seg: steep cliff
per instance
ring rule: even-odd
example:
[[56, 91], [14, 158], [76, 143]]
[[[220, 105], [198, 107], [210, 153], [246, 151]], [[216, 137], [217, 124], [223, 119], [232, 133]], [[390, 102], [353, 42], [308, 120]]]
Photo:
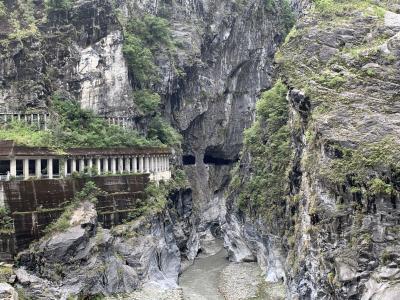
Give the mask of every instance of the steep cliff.
[[[4, 2], [0, 19], [3, 46], [0, 61], [2, 87], [0, 97], [0, 104], [4, 110], [20, 110], [24, 111], [45, 110], [52, 106], [54, 96], [78, 100], [82, 107], [91, 109], [105, 116], [128, 116], [134, 118], [136, 129], [167, 144], [174, 134], [167, 128], [170, 123], [183, 137], [182, 148], [177, 151], [190, 159], [196, 164], [184, 166], [192, 184], [194, 213], [191, 221], [189, 242], [184, 248], [188, 258], [193, 259], [201, 247], [205, 252], [208, 239], [212, 240], [224, 218], [224, 191], [228, 184], [229, 171], [238, 158], [242, 143], [242, 131], [251, 124], [254, 114], [255, 103], [260, 91], [270, 88], [273, 71], [272, 65], [274, 53], [293, 23], [294, 16], [287, 0], [267, 1], [261, 0], [239, 1], [142, 1], [130, 0], [108, 1], [83, 0], [41, 1], [20, 0]], [[305, 1], [293, 1], [294, 10], [300, 11]], [[181, 156], [176, 156], [176, 163], [181, 164]]]
[[[126, 116], [134, 119], [134, 127], [151, 139], [169, 142], [174, 136], [175, 164], [184, 166], [191, 187], [170, 195], [168, 210], [139, 224], [126, 224], [112, 232], [101, 229], [96, 222], [78, 224], [71, 231], [43, 241], [22, 257], [22, 264], [42, 279], [23, 273], [18, 276], [34, 295], [51, 280], [68, 291], [88, 290], [90, 294], [128, 292], [149, 281], [176, 283], [181, 261], [192, 261], [200, 250], [207, 255], [216, 251], [212, 240], [223, 236], [232, 261], [258, 261], [269, 282], [282, 282], [293, 299], [396, 299], [399, 295], [398, 277], [399, 203], [399, 106], [400, 28], [399, 5], [393, 0], [376, 2], [356, 0], [344, 1], [226, 0], [222, 1], [200, 0], [172, 1], [126, 0], [104, 1], [96, 0], [0, 1], [0, 105], [3, 110], [48, 110], [52, 105], [54, 96], [76, 100], [80, 105], [104, 116]], [[78, 260], [86, 263], [82, 269], [67, 264], [54, 253], [55, 245], [73, 261]], [[183, 137], [180, 145], [170, 126], [174, 127]], [[134, 236], [118, 234], [118, 230], [134, 232]], [[59, 264], [71, 272], [58, 274]], [[111, 263], [117, 266], [117, 273], [106, 268]], [[287, 37], [296, 16], [300, 19]], [[91, 283], [100, 277], [103, 281], [96, 286]], [[62, 297], [55, 289], [53, 297]], [[75, 280], [85, 277], [78, 285]]]
[[274, 282], [284, 280], [294, 299], [395, 299], [399, 298], [398, 271], [399, 234], [398, 230], [399, 180], [398, 156], [400, 152], [399, 135], [399, 41], [400, 23], [399, 6], [394, 1], [374, 4], [364, 1], [316, 1], [314, 5], [296, 25], [286, 39], [285, 43], [275, 57], [283, 83], [278, 81], [273, 90], [263, 95], [257, 110], [257, 122], [246, 134], [245, 148], [237, 169], [231, 189], [225, 239], [233, 260], [257, 259], [265, 269], [267, 279]]

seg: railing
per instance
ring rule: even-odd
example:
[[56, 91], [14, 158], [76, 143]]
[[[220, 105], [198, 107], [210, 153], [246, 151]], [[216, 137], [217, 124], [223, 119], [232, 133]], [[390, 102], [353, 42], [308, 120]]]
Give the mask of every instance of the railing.
[[137, 126], [134, 125], [136, 125], [133, 118], [131, 117], [103, 117], [108, 123], [110, 125], [116, 125], [121, 127], [125, 129], [133, 129]]
[[32, 126], [36, 126], [40, 129], [47, 130], [48, 125], [49, 115], [48, 113], [31, 113], [9, 112], [5, 112], [7, 113], [2, 112], [1, 114], [0, 112], [0, 123], [6, 124], [15, 120], [22, 121]]
[[[0, 124], [4, 124], [9, 123], [15, 120], [22, 121], [30, 125], [36, 126], [40, 129], [47, 130], [50, 118], [50, 114], [45, 112], [41, 113], [33, 113], [11, 112], [0, 112]], [[125, 116], [118, 116], [114, 117], [104, 116], [99, 116], [99, 118], [103, 119], [110, 125], [116, 125], [122, 128], [127, 129], [136, 129], [136, 124], [134, 118]]]

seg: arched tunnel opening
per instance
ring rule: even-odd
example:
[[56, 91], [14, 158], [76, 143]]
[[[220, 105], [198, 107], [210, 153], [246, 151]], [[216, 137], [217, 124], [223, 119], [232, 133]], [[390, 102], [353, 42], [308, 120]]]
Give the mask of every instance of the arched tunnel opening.
[[227, 157], [227, 156], [224, 152], [217, 148], [213, 147], [208, 147], [205, 152], [203, 160], [204, 164], [221, 166], [225, 165], [229, 165], [233, 164], [239, 160], [237, 156], [233, 158]]
[[229, 165], [235, 162], [234, 160], [231, 160], [218, 157], [215, 157], [211, 155], [205, 155], [203, 160], [205, 164], [220, 165]]
[[182, 159], [183, 165], [194, 165], [196, 164], [196, 160], [195, 156], [191, 155], [183, 155]]

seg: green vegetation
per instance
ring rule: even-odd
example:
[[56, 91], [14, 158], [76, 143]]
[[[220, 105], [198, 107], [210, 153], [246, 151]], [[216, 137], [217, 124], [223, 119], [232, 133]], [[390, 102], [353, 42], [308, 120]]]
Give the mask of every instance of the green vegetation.
[[237, 178], [233, 180], [233, 184], [241, 185], [239, 197], [239, 204], [242, 210], [261, 211], [265, 210], [268, 219], [271, 210], [275, 216], [284, 205], [285, 198], [287, 194], [287, 170], [292, 154], [289, 129], [287, 124], [288, 120], [288, 104], [286, 99], [287, 89], [285, 85], [279, 80], [272, 89], [264, 93], [257, 104], [257, 116], [256, 121], [253, 126], [245, 131], [244, 136], [244, 143], [245, 149], [251, 156], [251, 164], [253, 173], [249, 179], [241, 179]]
[[182, 141], [182, 136], [174, 129], [158, 114], [150, 121], [147, 135], [150, 140], [158, 140], [164, 144], [172, 146], [180, 146]]
[[139, 207], [130, 213], [129, 221], [133, 220], [139, 217], [151, 214], [160, 213], [164, 211], [167, 204], [168, 196], [172, 193], [181, 189], [186, 188], [190, 186], [184, 171], [179, 169], [175, 169], [173, 173], [172, 179], [166, 182], [162, 181], [159, 183], [151, 182], [147, 187], [145, 191], [146, 199], [138, 203]]
[[47, 9], [54, 11], [65, 11], [71, 9], [73, 4], [73, 0], [46, 0], [45, 3]]
[[99, 188], [98, 188], [94, 182], [88, 181], [80, 192], [76, 193], [73, 199], [70, 204], [65, 207], [64, 211], [58, 219], [49, 225], [45, 228], [44, 233], [49, 234], [66, 231], [71, 226], [70, 221], [74, 211], [80, 206], [82, 202], [87, 201], [96, 204], [98, 196], [106, 194]]
[[400, 147], [396, 143], [394, 138], [387, 137], [379, 142], [359, 145], [357, 149], [349, 149], [334, 145], [333, 147], [342, 154], [342, 158], [333, 160], [330, 164], [321, 170], [323, 176], [336, 184], [342, 184], [350, 181], [355, 188], [351, 191], [358, 191], [357, 187], [362, 186], [366, 187], [368, 193], [372, 195], [390, 195], [395, 190], [391, 183], [380, 177], [383, 175], [389, 178], [399, 176], [400, 172], [400, 163], [398, 159], [400, 155]]
[[160, 103], [161, 99], [159, 94], [151, 92], [150, 90], [143, 90], [135, 91], [133, 95], [134, 101], [138, 107], [141, 113], [145, 115], [149, 115], [154, 114], [158, 110]]
[[293, 26], [295, 22], [295, 18], [291, 8], [290, 3], [288, 0], [264, 0], [265, 9], [270, 12], [279, 13], [281, 16], [282, 23], [286, 30], [288, 33]]
[[27, 126], [24, 122], [14, 121], [12, 123], [4, 125], [0, 129], [0, 140], [14, 140], [18, 144], [30, 146], [34, 147], [47, 146], [52, 146], [52, 140], [53, 138], [51, 132], [47, 131], [42, 131], [38, 130], [37, 126]]
[[142, 137], [136, 132], [132, 130], [126, 130], [114, 125], [109, 126], [104, 119], [97, 117], [92, 111], [81, 109], [78, 103], [73, 101], [54, 98], [53, 103], [53, 109], [58, 116], [56, 121], [51, 125], [51, 129], [53, 137], [53, 145], [57, 148], [84, 147], [106, 147], [129, 146], [133, 147], [148, 146], [159, 146], [162, 144], [157, 140], [149, 141]]
[[317, 77], [317, 81], [321, 84], [327, 87], [332, 89], [336, 89], [343, 85], [346, 81], [346, 80], [342, 75], [331, 73], [333, 72], [324, 72], [324, 73]]
[[379, 5], [385, 5], [384, 1], [362, 0], [313, 0], [313, 2], [317, 11], [318, 12], [325, 16], [330, 16], [330, 17], [343, 14], [349, 11], [362, 10], [369, 14], [376, 16], [383, 19], [385, 13], [385, 9]]
[[157, 67], [154, 62], [154, 57], [157, 52], [164, 50], [170, 55], [175, 46], [172, 39], [168, 21], [162, 18], [151, 15], [144, 15], [141, 19], [137, 18], [132, 19], [125, 25], [125, 37], [123, 51], [126, 58], [135, 91], [133, 93], [133, 101], [143, 117], [148, 117], [150, 122], [148, 133], [148, 138], [152, 141], [159, 141], [162, 143], [173, 146], [178, 146], [181, 142], [181, 136], [161, 117], [160, 110], [161, 96], [150, 89], [159, 80]]
[[173, 48], [173, 44], [168, 22], [162, 18], [150, 15], [145, 15], [141, 18], [143, 19], [135, 18], [129, 21], [125, 29], [125, 37], [123, 49], [135, 87], [139, 88], [148, 88], [155, 82], [158, 80], [157, 69], [154, 63], [154, 54], [162, 48], [170, 50]]
[[125, 147], [163, 146], [163, 144], [176, 145], [180, 143], [180, 136], [164, 121], [160, 117], [154, 118], [149, 135], [150, 139], [146, 139], [133, 130], [126, 130], [118, 126], [110, 125], [103, 119], [96, 116], [93, 112], [80, 108], [79, 103], [54, 97], [52, 104], [53, 119], [49, 125], [49, 131], [41, 131], [35, 126], [28, 126], [23, 122], [15, 121], [0, 127], [0, 139], [5, 140], [13, 140], [22, 145], [39, 147], [39, 146], [62, 150], [73, 147]]
[[13, 220], [11, 216], [10, 217], [10, 212], [4, 207], [0, 206], [0, 233], [8, 233], [13, 232], [14, 228]]
[[4, 3], [2, 2], [0, 2], [0, 17], [6, 16], [6, 7]]
[[7, 266], [2, 265], [1, 267], [0, 265], [0, 282], [8, 282], [10, 278], [11, 275], [13, 275], [13, 270], [12, 266], [6, 265]]

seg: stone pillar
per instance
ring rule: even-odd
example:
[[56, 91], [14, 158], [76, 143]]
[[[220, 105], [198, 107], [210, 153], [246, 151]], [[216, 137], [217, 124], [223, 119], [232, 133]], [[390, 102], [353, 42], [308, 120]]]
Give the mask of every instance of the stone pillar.
[[101, 160], [100, 158], [96, 158], [96, 169], [98, 173], [98, 175], [101, 175], [102, 174], [101, 165]]
[[49, 179], [53, 179], [54, 178], [53, 169], [53, 158], [48, 158], [47, 163], [47, 169], [48, 177]]
[[71, 161], [71, 174], [77, 171], [77, 166], [76, 162], [77, 163], [75, 158], [72, 158]]
[[144, 165], [143, 158], [144, 160], [143, 156], [140, 156], [139, 159], [139, 173], [143, 173], [143, 166]]
[[24, 159], [23, 162], [23, 172], [24, 180], [28, 180], [30, 176], [29, 171], [29, 159]]
[[93, 169], [93, 159], [91, 158], [89, 158], [88, 163], [88, 171], [91, 176], [93, 172], [92, 173]]
[[133, 157], [132, 161], [133, 169], [132, 168], [133, 172], [133, 173], [137, 173], [137, 157]]
[[111, 170], [112, 174], [116, 174], [116, 159], [117, 158], [113, 157], [111, 159]]
[[154, 172], [158, 172], [159, 170], [159, 157], [158, 155], [154, 157]]
[[126, 159], [125, 157], [125, 170], [127, 173], [131, 173], [131, 160], [128, 156]]
[[68, 160], [67, 158], [63, 160], [64, 170], [63, 169], [64, 177], [66, 177], [68, 176]]
[[47, 130], [47, 115], [45, 112], [44, 117], [44, 129]]
[[80, 173], [84, 173], [85, 169], [84, 171], [85, 167], [85, 161], [82, 157], [82, 159], [79, 159], [79, 171]]
[[109, 171], [109, 164], [108, 157], [104, 158], [103, 159], [103, 173], [108, 173]]
[[166, 169], [166, 157], [167, 156], [163, 155], [162, 160], [162, 171], [165, 171]]
[[35, 162], [35, 174], [36, 178], [41, 178], [42, 176], [41, 163], [41, 159], [39, 158], [40, 159], [36, 159]]
[[149, 156], [149, 163], [148, 172], [150, 172], [151, 173], [153, 169], [153, 157], [151, 156]]
[[147, 156], [145, 158], [145, 173], [149, 173], [150, 171], [150, 158], [151, 157]]
[[37, 114], [37, 121], [38, 129], [40, 130], [41, 125], [40, 127], [41, 124], [40, 123], [40, 114]]
[[169, 156], [167, 156], [166, 161], [166, 171], [169, 171], [170, 169], [170, 165]]
[[118, 169], [120, 174], [123, 174], [124, 170], [124, 161], [123, 157], [119, 157], [118, 160]]
[[16, 162], [16, 158], [12, 158], [10, 161], [10, 176], [15, 177], [17, 176]]

